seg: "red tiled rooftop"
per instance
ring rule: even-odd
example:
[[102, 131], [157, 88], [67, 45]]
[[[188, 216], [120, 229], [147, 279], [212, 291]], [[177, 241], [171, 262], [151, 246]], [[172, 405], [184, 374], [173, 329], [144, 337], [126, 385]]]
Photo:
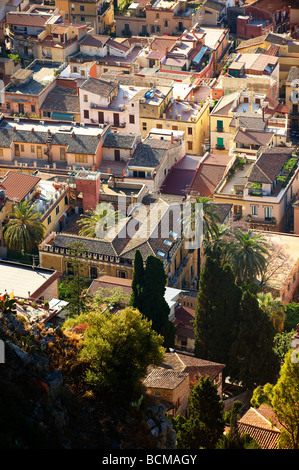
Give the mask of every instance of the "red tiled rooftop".
[[102, 289], [111, 289], [111, 290], [119, 287], [123, 290], [126, 295], [131, 295], [132, 288], [131, 287], [132, 280], [128, 279], [120, 278], [112, 276], [108, 276], [104, 275], [99, 278], [94, 280], [91, 285], [89, 289], [89, 293], [94, 294], [98, 291]]
[[266, 405], [263, 405], [257, 409], [250, 408], [245, 414], [238, 422], [239, 431], [241, 435], [248, 433], [251, 437], [255, 439], [262, 449], [277, 449], [277, 442], [279, 438], [280, 434], [279, 428], [281, 427], [278, 421], [271, 408]]
[[153, 369], [149, 374], [144, 380], [144, 385], [149, 388], [153, 388], [170, 389], [172, 390], [176, 388], [184, 381], [188, 379], [188, 375], [189, 374], [171, 370], [164, 370], [160, 368], [157, 369]]
[[40, 180], [40, 178], [31, 175], [13, 171], [9, 171], [4, 178], [0, 183], [0, 189], [5, 191], [5, 194], [8, 199], [18, 202], [22, 201], [27, 195], [37, 184]]
[[193, 326], [191, 322], [194, 320], [195, 314], [195, 309], [190, 308], [185, 306], [179, 305], [175, 310], [175, 324], [180, 324], [188, 326]]
[[227, 167], [232, 158], [231, 156], [227, 155], [210, 154], [204, 161], [200, 163], [190, 187], [189, 194], [194, 193], [209, 197], [212, 196], [215, 189], [220, 182], [224, 175], [227, 169]]
[[167, 47], [168, 48], [170, 49], [176, 42], [179, 38], [178, 37], [168, 36], [159, 36], [161, 37], [156, 37], [151, 44], [151, 46], [150, 46], [152, 50], [165, 51]]
[[12, 25], [26, 26], [39, 27], [44, 27], [46, 23], [52, 15], [46, 14], [42, 15], [42, 14], [20, 13], [19, 12], [17, 13], [7, 13], [6, 18], [6, 23]]

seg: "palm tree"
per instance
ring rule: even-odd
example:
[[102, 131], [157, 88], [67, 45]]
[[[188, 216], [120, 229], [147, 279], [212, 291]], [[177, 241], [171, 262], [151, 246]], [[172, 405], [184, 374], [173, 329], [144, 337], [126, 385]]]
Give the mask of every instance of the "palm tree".
[[195, 209], [197, 204], [202, 204], [202, 225], [203, 238], [208, 241], [214, 234], [217, 230], [217, 224], [221, 222], [221, 218], [218, 210], [218, 206], [208, 197], [195, 196], [195, 200], [190, 202], [190, 213], [186, 221], [186, 228], [190, 228], [192, 231], [198, 231], [200, 227], [200, 218], [196, 217], [197, 213]]
[[230, 230], [227, 226], [220, 224], [216, 224], [216, 225], [209, 239], [204, 239], [203, 242], [204, 254], [211, 257], [213, 259], [217, 260], [221, 266], [225, 263], [227, 256], [229, 245], [229, 241], [231, 234]]
[[86, 211], [86, 212], [78, 223], [82, 227], [78, 235], [94, 238], [104, 238], [108, 230], [113, 227], [120, 217], [120, 212], [115, 210], [111, 204], [103, 202], [97, 205], [95, 209]]
[[273, 298], [271, 293], [258, 293], [257, 296], [259, 303], [260, 308], [268, 315], [271, 322], [277, 331], [280, 333], [282, 332], [286, 315], [285, 314], [285, 310], [280, 298]]
[[9, 220], [4, 229], [4, 239], [9, 249], [10, 249], [20, 252], [28, 253], [33, 251], [43, 239], [45, 228], [41, 221], [41, 213], [36, 208], [36, 206], [27, 201], [23, 201], [13, 206], [12, 210], [8, 215]]
[[267, 241], [262, 234], [254, 234], [252, 230], [248, 230], [247, 232], [243, 232], [240, 228], [236, 228], [233, 233], [233, 237], [228, 249], [228, 263], [231, 265], [236, 276], [236, 281], [239, 283], [248, 281], [252, 282], [258, 277], [263, 275], [269, 254]]
[[[195, 196], [195, 199], [190, 202], [190, 207], [186, 207], [190, 210], [186, 218], [183, 213], [184, 225], [184, 230], [187, 237], [190, 232], [194, 234], [202, 236], [203, 241], [207, 242], [213, 238], [217, 232], [217, 224], [221, 222], [221, 218], [218, 210], [218, 206], [208, 197]], [[201, 268], [201, 249], [199, 245], [197, 248], [197, 271], [199, 276]], [[202, 210], [202, 217], [200, 217], [196, 209], [200, 204], [203, 206], [199, 206]], [[192, 239], [196, 238], [194, 235]], [[202, 222], [202, 228], [200, 225]]]

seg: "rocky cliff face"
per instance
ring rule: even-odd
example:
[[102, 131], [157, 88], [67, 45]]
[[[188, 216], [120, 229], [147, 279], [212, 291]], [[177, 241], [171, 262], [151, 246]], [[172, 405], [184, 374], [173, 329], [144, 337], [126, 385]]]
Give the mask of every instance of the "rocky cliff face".
[[166, 417], [164, 405], [148, 403], [146, 395], [139, 410], [130, 404], [125, 406], [112, 406], [107, 399], [100, 399], [85, 387], [82, 378], [82, 370], [76, 359], [77, 353], [77, 338], [70, 338], [58, 329], [46, 328], [35, 325], [29, 327], [22, 319], [14, 315], [0, 314], [0, 338], [5, 342], [5, 363], [0, 365], [0, 431], [0, 448], [13, 448], [118, 449], [175, 449], [176, 436], [171, 423]]

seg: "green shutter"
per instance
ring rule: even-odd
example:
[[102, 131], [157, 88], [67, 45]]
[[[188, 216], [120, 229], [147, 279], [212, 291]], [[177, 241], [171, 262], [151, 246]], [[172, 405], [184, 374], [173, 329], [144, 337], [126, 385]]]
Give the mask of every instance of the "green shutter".
[[218, 137], [217, 140], [217, 148], [221, 148], [224, 147], [223, 142], [223, 138]]

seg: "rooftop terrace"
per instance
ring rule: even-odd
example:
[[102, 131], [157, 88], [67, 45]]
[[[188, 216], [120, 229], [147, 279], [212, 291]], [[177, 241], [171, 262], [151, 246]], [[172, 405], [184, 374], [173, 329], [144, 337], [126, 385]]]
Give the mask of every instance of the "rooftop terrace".
[[55, 78], [56, 71], [64, 68], [64, 64], [56, 62], [50, 61], [34, 61], [26, 70], [25, 68], [22, 75], [19, 70], [11, 77], [11, 81], [6, 87], [5, 91], [11, 93], [35, 95], [39, 95]]

